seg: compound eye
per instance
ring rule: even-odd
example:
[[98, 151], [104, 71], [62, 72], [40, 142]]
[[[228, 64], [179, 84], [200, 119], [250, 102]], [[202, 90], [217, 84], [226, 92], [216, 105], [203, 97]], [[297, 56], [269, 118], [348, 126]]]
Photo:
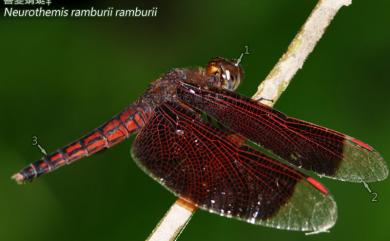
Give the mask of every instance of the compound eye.
[[214, 65], [209, 65], [207, 69], [207, 74], [210, 75], [219, 75], [221, 72], [220, 68]]

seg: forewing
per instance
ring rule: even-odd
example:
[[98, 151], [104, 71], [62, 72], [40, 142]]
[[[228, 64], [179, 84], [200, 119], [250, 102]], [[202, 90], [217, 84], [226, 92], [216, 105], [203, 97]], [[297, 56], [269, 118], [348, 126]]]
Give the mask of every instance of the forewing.
[[232, 92], [223, 90], [206, 90], [183, 82], [178, 90], [178, 97], [187, 104], [207, 113], [228, 128], [242, 135], [276, 154], [282, 158], [299, 167], [314, 171], [322, 175], [341, 180], [355, 182], [369, 182], [382, 180], [386, 178], [388, 174], [387, 166], [380, 154], [369, 145], [361, 141], [333, 130], [290, 117], [269, 107]]
[[214, 128], [209, 124], [204, 122], [191, 110], [172, 103], [166, 103], [155, 109], [155, 114], [137, 136], [133, 145], [132, 154], [138, 165], [147, 173], [173, 193], [195, 204], [201, 208], [220, 215], [232, 217], [252, 223], [283, 229], [307, 231], [318, 231], [330, 228], [336, 222], [336, 204], [323, 186], [313, 179], [284, 164], [275, 161], [252, 148], [235, 142], [224, 132]]

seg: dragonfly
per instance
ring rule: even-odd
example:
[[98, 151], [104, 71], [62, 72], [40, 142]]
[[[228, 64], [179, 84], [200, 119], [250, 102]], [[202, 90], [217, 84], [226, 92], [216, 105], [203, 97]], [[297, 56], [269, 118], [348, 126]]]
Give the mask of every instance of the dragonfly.
[[175, 195], [209, 212], [259, 225], [281, 229], [314, 232], [330, 229], [335, 223], [337, 218], [337, 208], [335, 202], [327, 188], [307, 173], [315, 173], [320, 176], [349, 182], [366, 183], [384, 180], [388, 175], [388, 168], [383, 158], [373, 147], [358, 139], [324, 127], [288, 116], [274, 109], [235, 92], [243, 77], [244, 73], [239, 60], [217, 57], [211, 59], [204, 68], [175, 68], [162, 75], [150, 84], [144, 94], [118, 114], [85, 136], [32, 163], [13, 176], [18, 183], [26, 183], [44, 174], [113, 146], [136, 133], [132, 148], [132, 156], [138, 166], [147, 174]]

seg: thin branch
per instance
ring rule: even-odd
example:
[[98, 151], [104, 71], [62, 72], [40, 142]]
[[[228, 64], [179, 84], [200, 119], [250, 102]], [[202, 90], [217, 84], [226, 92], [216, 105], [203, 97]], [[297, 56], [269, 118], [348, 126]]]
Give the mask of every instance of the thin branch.
[[[293, 77], [298, 70], [302, 68], [304, 62], [324, 33], [331, 21], [342, 6], [349, 6], [352, 2], [352, 0], [320, 0], [317, 4], [307, 20], [288, 47], [287, 51], [282, 56], [263, 82], [260, 83], [257, 91], [252, 98], [260, 101], [264, 104], [272, 106], [288, 86]], [[272, 102], [268, 100], [274, 100]]]
[[[281, 95], [286, 89], [297, 71], [302, 68], [304, 62], [324, 33], [327, 27], [342, 6], [349, 6], [353, 0], [320, 0], [317, 4], [301, 29], [290, 44], [286, 52], [282, 56], [263, 82], [261, 82], [256, 93], [251, 98], [259, 101], [266, 105], [273, 106]], [[161, 241], [176, 240], [197, 209], [194, 205], [187, 202], [179, 198], [171, 207], [150, 235], [148, 240]]]
[[197, 208], [192, 204], [184, 200], [179, 198], [171, 207], [157, 225], [148, 238], [147, 241], [172, 241], [176, 239], [184, 229], [186, 225], [189, 221], [195, 212]]

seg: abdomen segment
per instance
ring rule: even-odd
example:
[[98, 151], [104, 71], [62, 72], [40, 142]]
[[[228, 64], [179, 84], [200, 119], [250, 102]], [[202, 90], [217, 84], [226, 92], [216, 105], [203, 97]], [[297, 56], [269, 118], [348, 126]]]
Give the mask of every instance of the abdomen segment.
[[84, 157], [89, 156], [104, 149], [109, 148], [125, 139], [144, 126], [150, 115], [150, 109], [144, 106], [131, 105], [123, 111], [90, 133], [76, 141], [30, 164], [12, 177], [14, 179], [19, 183], [30, 181], [41, 175], [55, 170], [67, 164], [69, 164]]

